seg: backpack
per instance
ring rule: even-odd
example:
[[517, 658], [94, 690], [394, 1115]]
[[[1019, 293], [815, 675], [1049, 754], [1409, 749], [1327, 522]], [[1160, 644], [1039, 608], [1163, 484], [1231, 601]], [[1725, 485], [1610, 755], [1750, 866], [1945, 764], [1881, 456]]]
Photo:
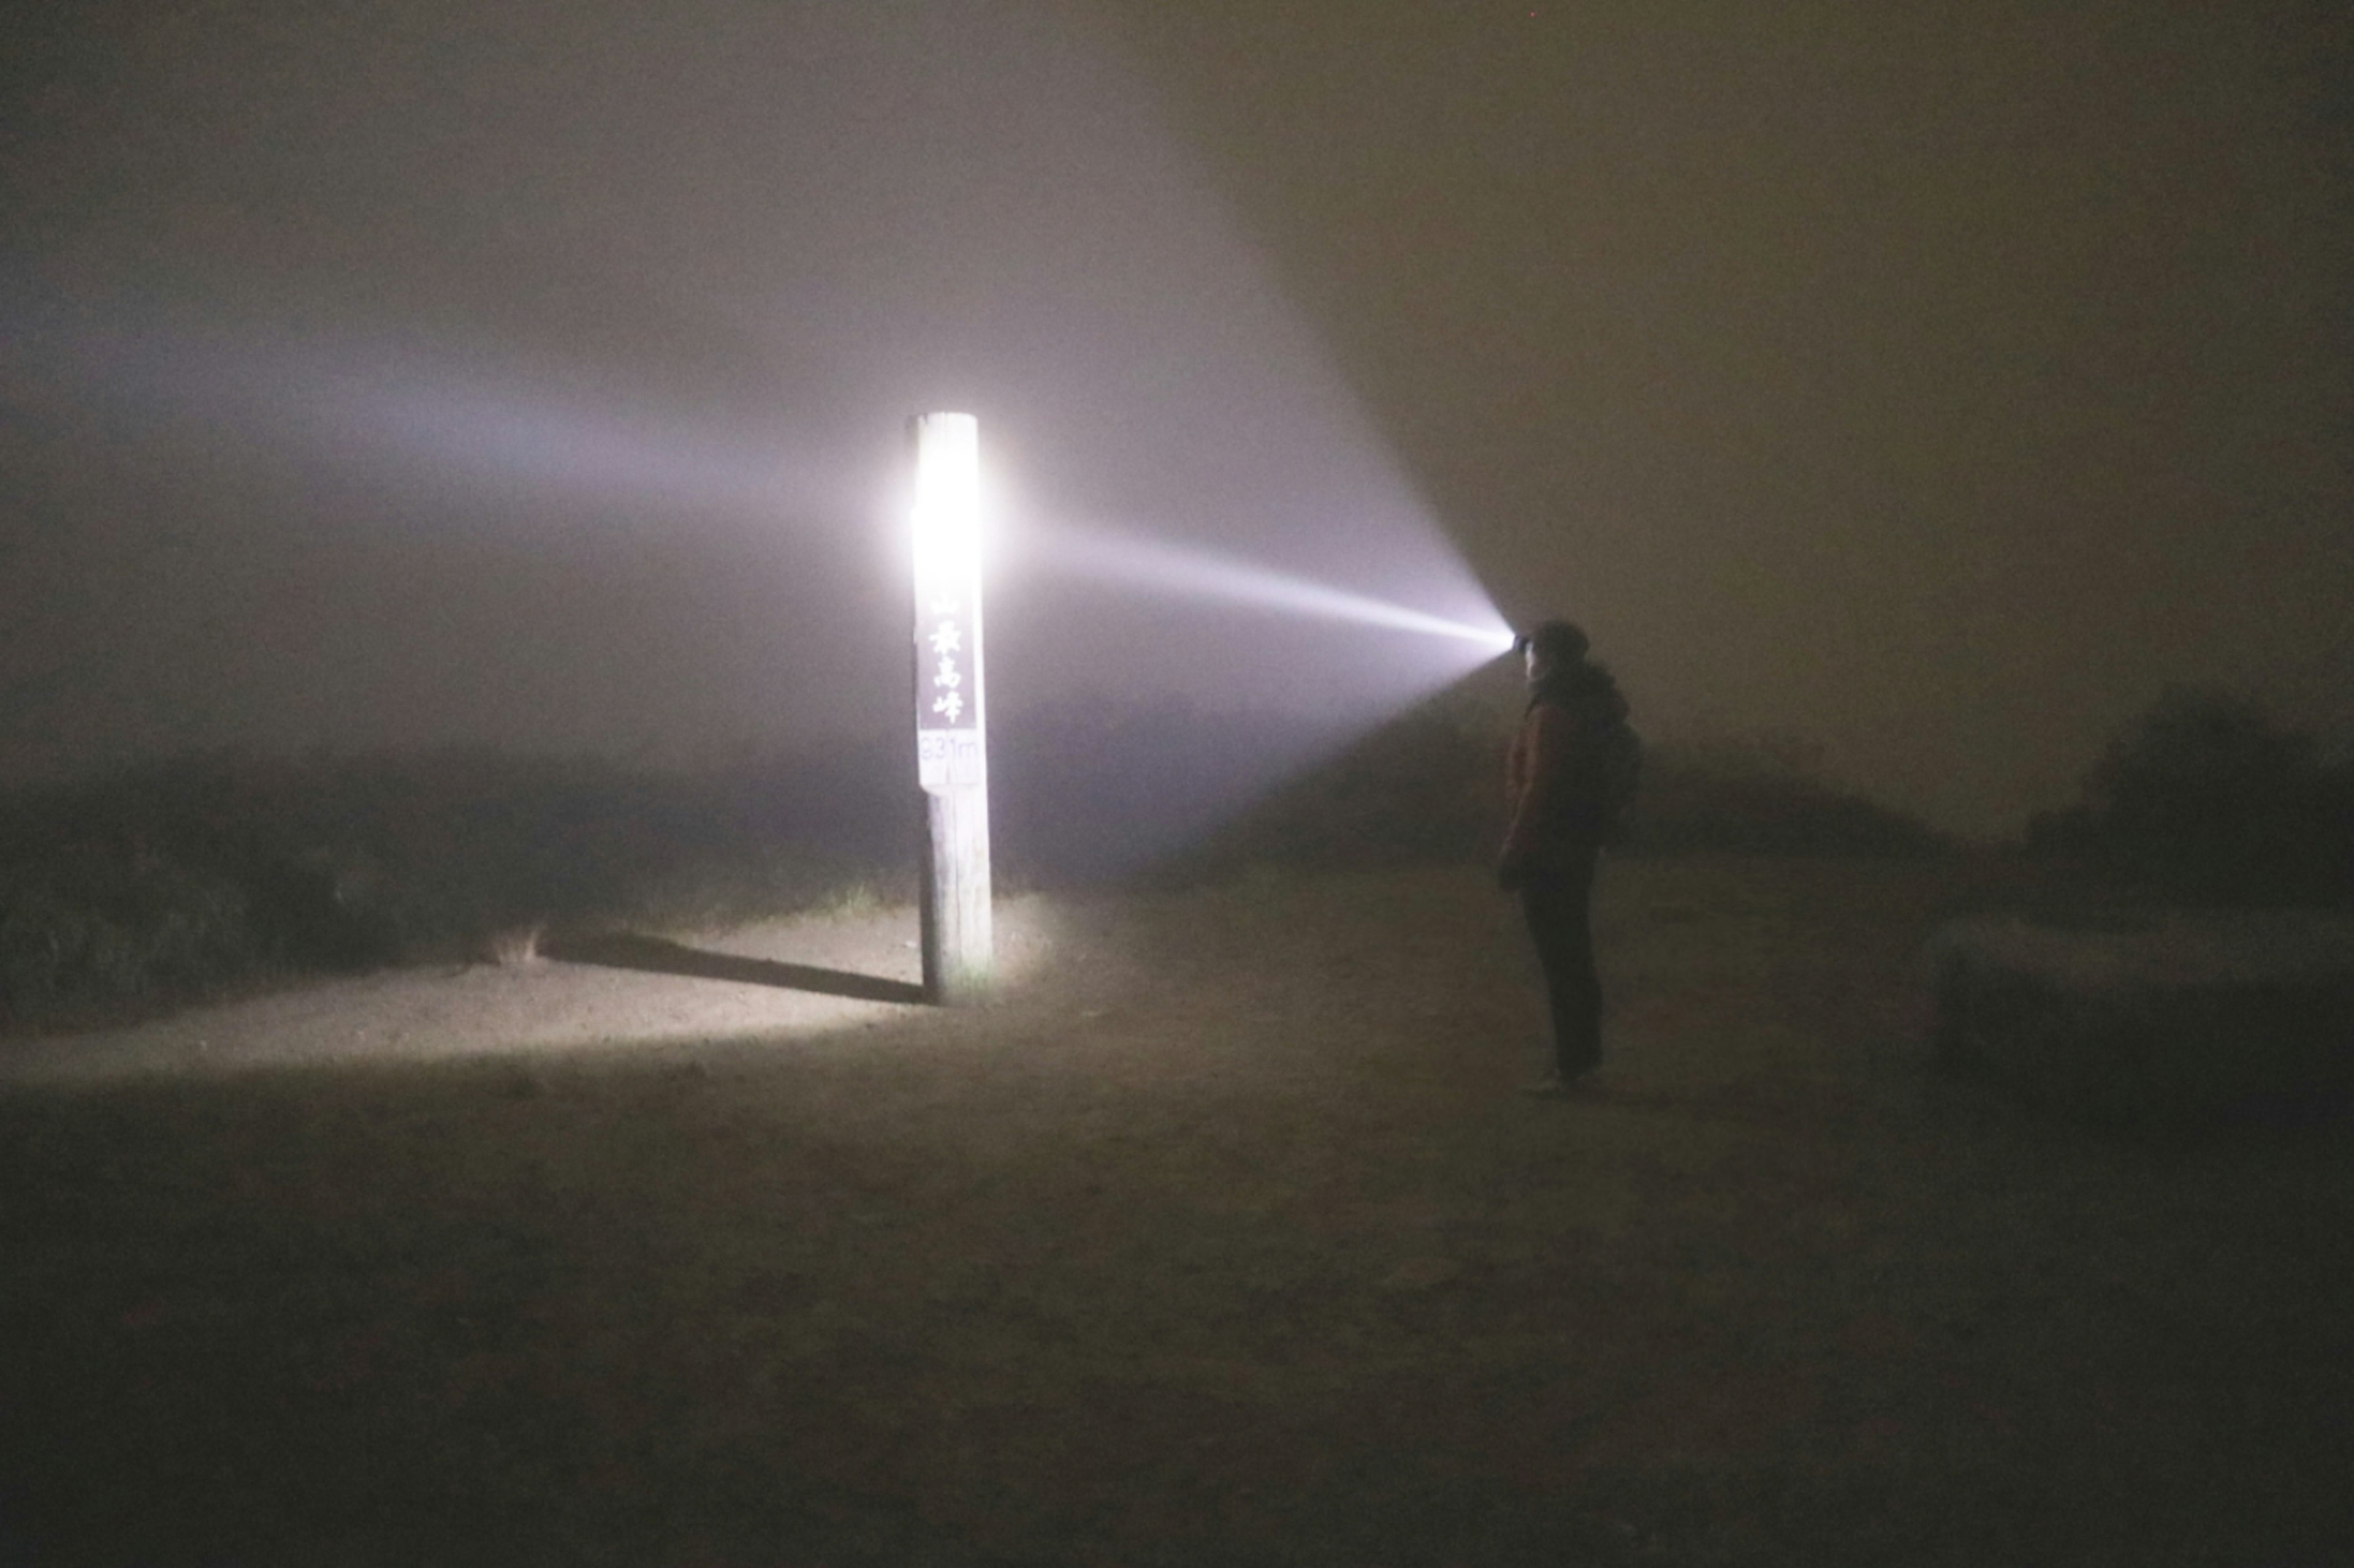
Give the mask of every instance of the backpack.
[[1617, 842], [1623, 821], [1638, 792], [1643, 758], [1643, 746], [1638, 735], [1623, 717], [1610, 725], [1602, 734], [1596, 746], [1596, 803], [1599, 826], [1606, 842]]

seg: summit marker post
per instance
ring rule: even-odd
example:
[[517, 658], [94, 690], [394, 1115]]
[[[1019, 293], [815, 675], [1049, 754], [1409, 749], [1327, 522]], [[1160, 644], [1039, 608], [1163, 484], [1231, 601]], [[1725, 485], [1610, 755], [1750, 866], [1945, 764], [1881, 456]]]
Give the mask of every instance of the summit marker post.
[[975, 1000], [987, 991], [994, 976], [983, 678], [981, 552], [977, 418], [966, 413], [935, 412], [910, 420], [915, 468], [913, 515], [915, 704], [924, 854], [920, 906], [923, 984], [933, 1001], [950, 1004]]

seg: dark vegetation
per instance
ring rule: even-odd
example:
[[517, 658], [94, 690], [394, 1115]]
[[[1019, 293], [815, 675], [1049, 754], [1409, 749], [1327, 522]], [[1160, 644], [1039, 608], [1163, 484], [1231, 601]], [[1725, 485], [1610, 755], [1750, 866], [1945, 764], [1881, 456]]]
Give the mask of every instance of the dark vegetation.
[[285, 976], [472, 956], [496, 931], [520, 924], [646, 922], [670, 927], [723, 923], [810, 899], [845, 874], [844, 853], [871, 836], [872, 799], [806, 768], [790, 795], [759, 768], [673, 779], [591, 759], [517, 758], [491, 751], [451, 751], [416, 757], [319, 757], [292, 761], [220, 756], [154, 765], [96, 782], [17, 794], [0, 808], [0, 1021], [68, 1021]]
[[[1163, 869], [1182, 875], [1213, 874], [1242, 865], [1272, 863], [1343, 869], [1426, 861], [1482, 860], [1493, 853], [1504, 832], [1503, 754], [1524, 702], [1522, 687], [1511, 671], [1497, 667], [1455, 687], [1322, 760], [1222, 827], [1206, 842]], [[1867, 856], [1934, 855], [1952, 846], [1922, 822], [1821, 780], [1813, 751], [1801, 740], [1766, 736], [1701, 744], [1649, 745], [1634, 808], [1624, 823], [1618, 852], [1637, 855], [1699, 853]]]
[[[824, 758], [754, 758], [694, 772], [655, 770], [590, 758], [520, 757], [488, 749], [286, 758], [218, 755], [154, 763], [103, 779], [0, 796], [0, 1025], [69, 1025], [290, 977], [482, 957], [500, 933], [523, 928], [700, 930], [806, 909], [856, 887], [912, 897], [914, 810], [909, 747], [894, 737]], [[1012, 886], [1095, 883], [1131, 871], [1232, 808], [1302, 746], [1292, 726], [1254, 716], [1080, 702], [1002, 723], [991, 741], [1000, 880]]]
[[2256, 702], [2227, 693], [2175, 686], [2110, 746], [2088, 775], [2078, 805], [2035, 818], [2028, 832], [2028, 847], [2046, 859], [2072, 861], [2113, 885], [2153, 896], [2190, 902], [2247, 906], [2343, 906], [2354, 902], [2354, 758], [2326, 758], [2315, 736], [2287, 728]]
[[[855, 884], [903, 895], [913, 859], [904, 750], [894, 738], [825, 758], [758, 758], [684, 775], [602, 761], [459, 750], [420, 756], [186, 758], [0, 800], [0, 1025], [69, 1024], [292, 976], [475, 957], [497, 932], [525, 926], [699, 930], [809, 907]], [[1068, 886], [1146, 875], [1163, 885], [1215, 881], [1254, 864], [1335, 869], [1485, 858], [1501, 833], [1498, 773], [1520, 694], [1500, 665], [1337, 748], [1280, 717], [1084, 701], [1011, 715], [991, 736], [999, 874], [1014, 886]], [[2354, 889], [2349, 769], [2245, 702], [2176, 691], [2113, 746], [2088, 779], [2084, 804], [2034, 823], [2031, 850], [2116, 885], [2214, 901], [2345, 902]], [[1821, 780], [1803, 744], [1769, 738], [1651, 747], [1621, 853], [1917, 857], [1952, 848], [1925, 824]]]

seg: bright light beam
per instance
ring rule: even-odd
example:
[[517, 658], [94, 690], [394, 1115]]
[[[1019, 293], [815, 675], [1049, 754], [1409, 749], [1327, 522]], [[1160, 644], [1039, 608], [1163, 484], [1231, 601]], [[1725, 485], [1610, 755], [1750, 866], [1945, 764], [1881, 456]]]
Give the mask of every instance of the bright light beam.
[[1497, 654], [1512, 648], [1516, 635], [1498, 614], [1483, 624], [1455, 620], [1233, 557], [1137, 536], [1058, 528], [1043, 543], [1045, 560], [1057, 568], [1159, 589], [1288, 613], [1469, 641]]
[[128, 311], [113, 332], [54, 325], [30, 332], [0, 298], [0, 383], [20, 376], [74, 381], [143, 412], [207, 416], [251, 431], [290, 436], [322, 454], [426, 465], [438, 475], [548, 493], [707, 508], [768, 520], [785, 499], [813, 506], [820, 465], [779, 448], [778, 432], [766, 427], [705, 430], [691, 413], [610, 408], [518, 384], [499, 385], [397, 346], [363, 341], [299, 343], [265, 331], [249, 345], [225, 345], [220, 337]]

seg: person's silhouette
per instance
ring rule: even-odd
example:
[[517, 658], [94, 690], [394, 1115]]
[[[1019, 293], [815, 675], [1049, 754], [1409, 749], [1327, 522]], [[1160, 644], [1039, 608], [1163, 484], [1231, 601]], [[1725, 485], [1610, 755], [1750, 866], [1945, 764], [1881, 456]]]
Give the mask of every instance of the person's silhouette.
[[1589, 642], [1582, 630], [1568, 621], [1550, 620], [1521, 637], [1518, 644], [1525, 658], [1529, 693], [1527, 711], [1509, 753], [1507, 775], [1511, 821], [1499, 865], [1499, 885], [1519, 894], [1545, 980], [1553, 1031], [1553, 1071], [1532, 1087], [1533, 1093], [1560, 1093], [1600, 1064], [1602, 993], [1593, 948], [1591, 903], [1600, 849], [1609, 829], [1605, 747], [1609, 732], [1625, 722], [1629, 708], [1606, 669], [1587, 660]]

